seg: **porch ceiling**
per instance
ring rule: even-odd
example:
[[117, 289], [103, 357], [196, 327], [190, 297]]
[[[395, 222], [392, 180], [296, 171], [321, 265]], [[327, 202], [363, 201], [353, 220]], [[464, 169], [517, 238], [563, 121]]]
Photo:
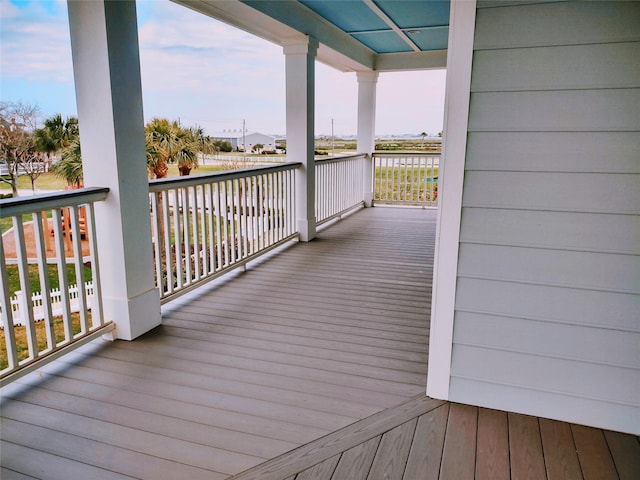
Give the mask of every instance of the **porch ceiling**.
[[250, 0], [172, 0], [178, 3], [278, 44], [283, 45], [307, 34], [319, 40], [318, 60], [342, 71], [355, 71], [374, 70], [383, 71], [445, 68], [449, 25], [450, 0], [433, 0], [421, 2], [402, 0], [299, 0], [264, 1]]

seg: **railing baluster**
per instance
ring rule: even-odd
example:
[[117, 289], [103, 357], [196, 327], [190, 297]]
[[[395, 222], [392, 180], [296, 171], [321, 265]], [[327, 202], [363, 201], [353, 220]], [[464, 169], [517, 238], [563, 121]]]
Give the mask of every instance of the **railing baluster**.
[[215, 217], [216, 213], [214, 209], [213, 194], [213, 184], [202, 185], [205, 196], [206, 205], [203, 209], [203, 215], [206, 217], [202, 220], [204, 225], [205, 221], [207, 226], [206, 231], [206, 235], [208, 247], [208, 261], [206, 271], [206, 275], [212, 275], [215, 271], [216, 258], [215, 225]]
[[22, 216], [18, 215], [13, 217], [13, 224], [16, 246], [17, 262], [19, 267], [18, 271], [19, 275], [22, 295], [21, 314], [26, 329], [29, 358], [35, 358], [38, 354], [37, 340], [36, 336], [33, 311], [29, 303], [32, 295], [30, 284], [27, 255]]
[[104, 324], [102, 292], [102, 286], [100, 272], [99, 256], [98, 254], [95, 225], [95, 212], [94, 205], [92, 202], [87, 204], [86, 209], [87, 216], [86, 219], [87, 223], [86, 225], [89, 247], [89, 253], [92, 275], [93, 294], [91, 304], [91, 310], [92, 328], [94, 329]]
[[43, 228], [43, 220], [48, 227], [48, 221], [46, 211], [36, 212], [32, 214], [37, 263], [39, 276], [42, 299], [42, 313], [45, 324], [45, 331], [47, 342], [47, 349], [52, 350], [55, 346], [55, 335], [50, 295], [50, 287], [45, 240], [44, 233], [48, 228]]
[[[14, 322], [13, 311], [11, 307], [11, 299], [8, 282], [7, 270], [3, 267], [0, 271], [0, 287], [1, 311], [1, 319], [4, 330], [5, 342], [7, 354], [7, 361], [8, 365], [7, 370], [13, 370], [18, 367], [19, 362], [18, 357], [16, 340], [14, 328]], [[0, 241], [0, 258], [5, 265], [6, 259], [4, 249], [3, 241]]]
[[180, 211], [181, 209], [179, 189], [173, 189], [174, 204], [173, 207], [173, 224], [174, 242], [173, 249], [175, 256], [174, 263], [176, 271], [176, 280], [177, 288], [182, 288], [184, 283], [183, 280], [183, 263], [182, 256], [181, 227], [181, 220]]
[[[171, 223], [170, 191], [164, 191], [151, 193], [154, 196], [160, 195], [160, 204], [162, 207], [162, 217], [161, 222], [163, 239], [161, 239], [163, 246], [164, 257], [160, 259], [164, 259], [163, 263], [166, 274], [166, 286], [164, 287], [168, 292], [172, 292], [174, 289], [174, 284], [173, 279], [174, 275], [173, 260], [172, 255], [173, 249], [171, 243], [172, 228]], [[157, 285], [162, 288], [162, 282], [158, 282]], [[161, 277], [163, 272], [158, 272]]]
[[190, 254], [190, 258], [193, 258], [193, 270], [191, 278], [191, 281], [198, 280], [201, 278], [200, 253], [200, 234], [198, 208], [199, 203], [198, 198], [197, 186], [186, 189], [188, 195], [190, 190], [193, 195], [193, 200], [191, 203], [191, 209], [189, 213], [191, 220], [191, 234], [193, 249], [193, 254]]
[[[54, 228], [54, 237], [56, 249], [56, 261], [59, 283], [59, 287], [62, 292], [68, 292], [69, 288], [66, 266], [66, 255], [64, 241], [64, 235], [69, 232], [63, 231], [63, 219], [66, 223], [66, 216], [64, 218], [60, 209], [53, 210]], [[70, 302], [67, 295], [63, 295], [61, 300], [62, 306], [63, 325], [65, 338], [63, 343], [70, 342], [73, 337]]]
[[230, 265], [229, 238], [229, 223], [228, 219], [229, 215], [229, 201], [228, 203], [229, 194], [228, 189], [229, 181], [223, 181], [218, 185], [223, 189], [220, 193], [220, 198], [222, 203], [221, 210], [222, 232], [222, 236], [219, 240], [223, 250], [223, 267]]
[[70, 207], [71, 229], [69, 234], [72, 241], [73, 249], [76, 285], [78, 286], [78, 294], [80, 325], [80, 334], [86, 334], [89, 330], [89, 322], [87, 310], [87, 305], [86, 292], [84, 287], [85, 281], [83, 258], [81, 239], [81, 234], [79, 218], [79, 209], [83, 207], [74, 206]]
[[188, 285], [192, 283], [193, 273], [191, 258], [191, 234], [190, 211], [190, 201], [188, 188], [181, 188], [182, 208], [181, 207], [183, 227], [182, 236], [185, 274], [185, 281], [184, 285]]
[[151, 194], [150, 199], [151, 218], [153, 238], [153, 248], [155, 268], [156, 278], [156, 285], [162, 285], [162, 259], [161, 250], [164, 240], [160, 234], [160, 223], [162, 219], [158, 211], [158, 194]]
[[223, 238], [221, 229], [223, 220], [221, 207], [223, 195], [221, 191], [223, 183], [215, 182], [215, 207], [216, 239], [215, 243], [217, 263], [215, 271], [223, 268], [223, 261], [222, 240]]

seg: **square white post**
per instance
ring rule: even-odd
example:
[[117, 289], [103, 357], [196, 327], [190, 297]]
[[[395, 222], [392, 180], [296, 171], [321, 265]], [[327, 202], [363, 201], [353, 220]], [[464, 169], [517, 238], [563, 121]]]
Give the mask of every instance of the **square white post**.
[[286, 77], [286, 126], [287, 160], [293, 162], [302, 162], [303, 166], [296, 170], [296, 202], [296, 224], [301, 240], [307, 242], [314, 238], [316, 234], [314, 140], [315, 60], [318, 44], [316, 40], [308, 37], [290, 42], [284, 46]]
[[363, 199], [366, 207], [371, 207], [373, 202], [373, 153], [375, 149], [375, 124], [376, 102], [376, 93], [377, 81], [379, 73], [376, 71], [367, 71], [365, 72], [357, 72], [358, 88], [358, 123], [357, 152], [366, 154], [363, 175]]
[[116, 322], [116, 337], [130, 340], [161, 324], [159, 293], [154, 283], [148, 190], [136, 10], [135, 1], [68, 1], [74, 73], [85, 185], [109, 187], [110, 191], [106, 201], [95, 204], [98, 251], [102, 263], [101, 276], [103, 291], [105, 320]]

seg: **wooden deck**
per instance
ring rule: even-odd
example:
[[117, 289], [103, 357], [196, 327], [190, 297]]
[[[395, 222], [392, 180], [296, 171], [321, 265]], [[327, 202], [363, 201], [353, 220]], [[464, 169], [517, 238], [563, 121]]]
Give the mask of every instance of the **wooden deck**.
[[165, 309], [163, 325], [134, 342], [93, 343], [3, 389], [1, 403], [1, 478], [92, 479], [108, 478], [189, 479], [353, 479], [580, 478], [640, 478], [640, 444], [637, 437], [518, 415], [443, 402], [425, 397], [429, 308], [436, 211], [431, 210], [376, 208], [363, 210], [325, 230], [312, 243], [296, 245], [211, 286], [183, 297]]

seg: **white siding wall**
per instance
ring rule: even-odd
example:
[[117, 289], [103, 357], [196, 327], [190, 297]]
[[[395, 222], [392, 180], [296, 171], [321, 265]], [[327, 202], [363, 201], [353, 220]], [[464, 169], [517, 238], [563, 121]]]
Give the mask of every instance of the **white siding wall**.
[[556, 418], [640, 434], [640, 2], [566, 2], [548, 3], [480, 2], [477, 11], [461, 229], [449, 400]]

